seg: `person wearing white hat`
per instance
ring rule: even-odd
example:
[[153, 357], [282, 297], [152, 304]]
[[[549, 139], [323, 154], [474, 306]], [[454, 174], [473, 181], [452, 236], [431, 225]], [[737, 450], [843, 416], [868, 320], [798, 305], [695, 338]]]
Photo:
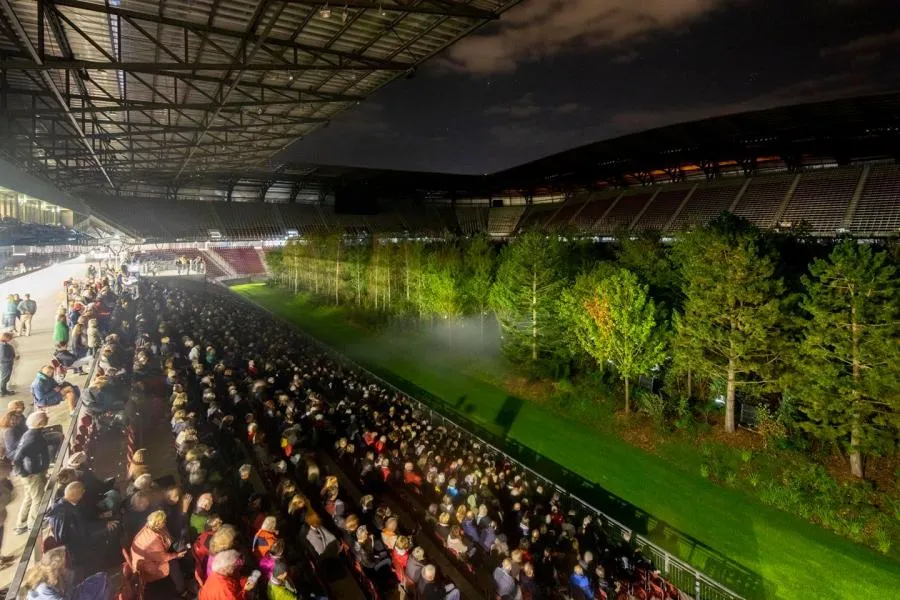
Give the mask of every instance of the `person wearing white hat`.
[[13, 462], [15, 472], [23, 479], [24, 497], [18, 514], [17, 523], [14, 532], [19, 535], [28, 532], [28, 525], [36, 520], [41, 507], [40, 502], [46, 483], [46, 473], [50, 465], [49, 447], [42, 431], [49, 421], [47, 414], [42, 411], [35, 411], [27, 417], [26, 422], [28, 429], [23, 435], [18, 444]]

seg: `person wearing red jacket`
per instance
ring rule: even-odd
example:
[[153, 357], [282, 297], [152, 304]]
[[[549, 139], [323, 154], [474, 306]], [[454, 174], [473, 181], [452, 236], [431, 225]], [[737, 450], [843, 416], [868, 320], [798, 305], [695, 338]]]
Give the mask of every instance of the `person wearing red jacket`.
[[239, 553], [235, 550], [228, 550], [217, 553], [213, 558], [212, 571], [201, 588], [198, 596], [198, 600], [247, 600], [252, 596], [251, 592], [255, 585], [253, 581], [240, 577], [239, 573], [242, 562]]

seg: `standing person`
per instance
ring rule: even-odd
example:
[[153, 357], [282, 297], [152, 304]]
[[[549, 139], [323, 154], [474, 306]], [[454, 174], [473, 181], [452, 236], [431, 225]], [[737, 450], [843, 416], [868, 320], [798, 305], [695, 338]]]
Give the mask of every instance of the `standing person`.
[[67, 344], [69, 337], [69, 329], [64, 313], [57, 316], [53, 332], [53, 339], [54, 345]]
[[18, 535], [26, 533], [29, 525], [35, 521], [41, 509], [40, 502], [46, 483], [46, 473], [50, 464], [49, 447], [42, 430], [48, 423], [48, 415], [42, 411], [34, 411], [26, 420], [27, 430], [19, 442], [13, 462], [14, 469], [23, 480], [24, 495], [22, 504], [18, 513], [17, 524], [14, 532]]
[[25, 293], [23, 299], [17, 307], [20, 314], [20, 335], [25, 336], [30, 336], [32, 320], [37, 308], [36, 301], [32, 300], [29, 293]]
[[3, 315], [3, 327], [5, 331], [12, 332], [15, 330], [15, 323], [18, 316], [18, 305], [14, 296], [11, 294], [7, 296], [4, 306]]
[[11, 377], [14, 361], [18, 358], [15, 349], [11, 343], [13, 335], [8, 332], [4, 332], [0, 337], [0, 397], [7, 396], [13, 394], [8, 389], [8, 383]]

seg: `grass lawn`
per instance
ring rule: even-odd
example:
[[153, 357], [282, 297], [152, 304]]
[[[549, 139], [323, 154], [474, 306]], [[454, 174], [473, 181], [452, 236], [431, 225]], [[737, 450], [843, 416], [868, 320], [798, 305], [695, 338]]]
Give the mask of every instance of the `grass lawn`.
[[391, 374], [441, 400], [447, 413], [458, 412], [482, 427], [543, 456], [596, 485], [589, 500], [603, 508], [619, 506], [615, 516], [661, 546], [748, 598], [888, 598], [900, 587], [900, 563], [790, 515], [765, 506], [747, 494], [718, 485], [676, 467], [663, 456], [647, 453], [621, 440], [618, 436], [591, 428], [530, 403], [517, 400], [472, 370], [450, 366], [440, 357], [430, 356], [426, 344], [413, 335], [374, 335], [349, 324], [341, 309], [313, 304], [305, 298], [253, 283], [232, 288], [379, 374]]

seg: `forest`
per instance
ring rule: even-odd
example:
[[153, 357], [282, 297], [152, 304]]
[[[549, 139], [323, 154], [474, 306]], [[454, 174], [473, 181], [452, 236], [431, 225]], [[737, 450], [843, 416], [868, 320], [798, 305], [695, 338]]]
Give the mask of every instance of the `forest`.
[[[374, 328], [400, 324], [413, 334], [419, 327], [437, 331], [449, 349], [465, 327], [469, 338], [474, 330], [486, 349], [499, 346], [509, 367], [531, 379], [605, 386], [617, 420], [647, 423], [656, 436], [681, 436], [701, 456], [700, 476], [747, 491], [765, 501], [888, 554], [900, 534], [900, 508], [898, 446], [900, 439], [900, 306], [897, 244], [861, 243], [851, 239], [826, 241], [761, 231], [733, 215], [724, 214], [707, 226], [667, 241], [651, 233], [607, 243], [527, 232], [502, 245], [483, 237], [424, 240], [326, 235], [305, 237], [266, 255], [274, 282], [294, 292], [312, 295], [318, 303], [342, 306]], [[757, 461], [781, 464], [772, 483], [739, 462], [748, 463]], [[735, 448], [727, 457], [710, 451], [710, 439]], [[745, 444], [747, 432], [758, 442]]]

